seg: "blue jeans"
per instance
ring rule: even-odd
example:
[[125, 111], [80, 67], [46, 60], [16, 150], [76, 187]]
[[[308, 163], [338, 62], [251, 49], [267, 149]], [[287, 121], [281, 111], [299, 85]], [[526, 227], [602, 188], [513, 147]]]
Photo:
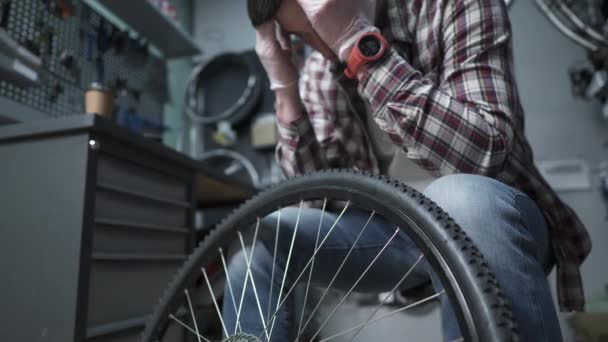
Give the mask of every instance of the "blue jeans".
[[[444, 177], [434, 181], [424, 193], [441, 207], [461, 226], [480, 249], [510, 300], [522, 341], [547, 341], [554, 342], [562, 340], [557, 317], [543, 267], [549, 260], [550, 246], [545, 220], [536, 204], [525, 194], [493, 179], [479, 176], [459, 174]], [[347, 210], [325, 242], [315, 258], [311, 285], [326, 287], [337, 273], [332, 289], [349, 290], [392, 236], [391, 242], [361, 280], [355, 290], [359, 292], [385, 292], [391, 290], [420, 256], [420, 252], [402, 231], [393, 237], [396, 227], [380, 217], [374, 217], [361, 232], [371, 214], [353, 208]], [[245, 292], [239, 320], [241, 331], [264, 337], [261, 316], [266, 320], [268, 311], [273, 312], [277, 305], [277, 295], [282, 286], [284, 296], [313, 254], [318, 236], [320, 242], [326, 236], [339, 214], [326, 212], [319, 232], [321, 209], [302, 209], [293, 253], [287, 267], [287, 260], [299, 208], [282, 209], [276, 261], [273, 260], [278, 212], [262, 219], [258, 241], [253, 248], [251, 272], [257, 290], [255, 294], [250, 279]], [[233, 292], [226, 286], [223, 307], [223, 318], [230, 334], [234, 333], [237, 313], [235, 309], [240, 303], [251, 249], [239, 250], [230, 260], [228, 268]], [[272, 341], [293, 341], [300, 320], [296, 318], [294, 298], [292, 293], [278, 313], [271, 337]], [[460, 337], [458, 325], [446, 296], [441, 296], [444, 339], [450, 341]], [[416, 267], [405, 283], [409, 286], [421, 285], [429, 280], [428, 265], [423, 262]], [[356, 247], [339, 273], [337, 271], [349, 250], [357, 239]], [[442, 287], [431, 272], [434, 290], [439, 293]], [[300, 281], [308, 281], [308, 271]], [[287, 275], [283, 286], [283, 276], [287, 268]]]

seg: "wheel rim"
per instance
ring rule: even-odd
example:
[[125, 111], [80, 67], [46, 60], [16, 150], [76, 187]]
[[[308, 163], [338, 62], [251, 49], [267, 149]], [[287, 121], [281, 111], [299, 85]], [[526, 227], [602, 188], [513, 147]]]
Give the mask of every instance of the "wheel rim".
[[[384, 315], [377, 315], [385, 303], [381, 301], [366, 320], [342, 331], [331, 333], [325, 332], [320, 341], [328, 341], [351, 333], [350, 341], [360, 334], [363, 329], [381, 320], [396, 314], [416, 307], [445, 295], [449, 297], [456, 312], [461, 330], [464, 336], [454, 340], [479, 341], [479, 338], [467, 300], [448, 264], [425, 233], [423, 228], [414, 219], [403, 212], [390, 197], [365, 203], [371, 215], [359, 234], [363, 234], [370, 220], [377, 214], [388, 218], [391, 223], [399, 222], [400, 226], [407, 226], [409, 234], [416, 231], [416, 235], [410, 236], [418, 246], [424, 244], [419, 257], [413, 265], [399, 274], [404, 274], [388, 293], [396, 292], [407, 279], [411, 273], [423, 260], [427, 260], [435, 270], [441, 270], [440, 277], [445, 288], [442, 292], [434, 294]], [[239, 316], [242, 306], [243, 294], [248, 286], [252, 286], [257, 303], [256, 314], [263, 321], [264, 330], [261, 335], [255, 337], [263, 341], [272, 336], [277, 313], [299, 283], [306, 282], [303, 311], [306, 307], [310, 286], [310, 278], [314, 269], [315, 259], [325, 240], [331, 232], [331, 228], [326, 237], [318, 235], [313, 254], [297, 277], [292, 286], [286, 288], [284, 278], [278, 294], [277, 306], [272, 308], [267, 304], [265, 309], [258, 297], [257, 290], [258, 286], [249, 274], [251, 259], [254, 251], [252, 247], [248, 259], [246, 254], [247, 247], [242, 232], [238, 230], [233, 231], [238, 237], [239, 246], [246, 256], [248, 271], [242, 293], [234, 293], [230, 278], [226, 279], [237, 316], [237, 323], [231, 332], [220, 318], [224, 336], [238, 338]], [[342, 215], [351, 207], [358, 206], [357, 199], [364, 198], [368, 200], [375, 196], [360, 189], [353, 189], [347, 192], [340, 187], [316, 185], [296, 192], [284, 194], [280, 197], [271, 198], [276, 194], [266, 194], [267, 203], [246, 204], [241, 212], [256, 212], [262, 217], [277, 210], [273, 207], [277, 204], [296, 203], [301, 211], [303, 200], [323, 199], [322, 220], [326, 212], [327, 198], [331, 194], [334, 200], [348, 200], [333, 226], [338, 224]], [[305, 319], [301, 313], [299, 321], [294, 321], [298, 337], [305, 331], [325, 297], [334, 280], [339, 274], [358, 240], [357, 239], [332, 280], [324, 290], [319, 301], [315, 304], [311, 314]], [[252, 226], [254, 233], [250, 246], [256, 246], [260, 219], [253, 216], [247, 218], [237, 213], [225, 221], [221, 226]], [[357, 281], [314, 333], [313, 338], [318, 336], [361, 280], [377, 259], [375, 259], [358, 278]], [[202, 341], [210, 340], [199, 333], [195, 325], [187, 323], [168, 312], [163, 312], [169, 319], [185, 327]], [[218, 251], [223, 275], [227, 276], [227, 259], [221, 246]], [[196, 261], [201, 265], [209, 263], [213, 258], [211, 249]], [[213, 304], [216, 317], [221, 317], [221, 305], [215, 300]], [[212, 289], [211, 281], [203, 267], [202, 272], [207, 288]], [[401, 230], [397, 228], [391, 238], [381, 250], [378, 257]], [[211, 241], [210, 246], [226, 238], [220, 234], [214, 237], [216, 241]], [[288, 268], [293, 251], [292, 243], [287, 261]], [[191, 302], [186, 291], [183, 296], [187, 304]], [[294, 229], [294, 242], [298, 229], [298, 223]], [[275, 277], [274, 266], [277, 261], [273, 259], [273, 268], [272, 277]], [[281, 222], [279, 209], [277, 224], [279, 227]], [[194, 317], [194, 311], [190, 306], [190, 315]], [[276, 245], [274, 245], [274, 256], [276, 257]], [[195, 322], [197, 318], [191, 318], [191, 322]], [[193, 283], [192, 279], [183, 282]], [[285, 269], [284, 276], [290, 271]], [[299, 214], [296, 223], [301, 218]], [[182, 288], [188, 288], [183, 283]], [[325, 194], [321, 199], [319, 195]], [[239, 301], [233, 300], [240, 297]], [[255, 222], [243, 222], [249, 220]]]

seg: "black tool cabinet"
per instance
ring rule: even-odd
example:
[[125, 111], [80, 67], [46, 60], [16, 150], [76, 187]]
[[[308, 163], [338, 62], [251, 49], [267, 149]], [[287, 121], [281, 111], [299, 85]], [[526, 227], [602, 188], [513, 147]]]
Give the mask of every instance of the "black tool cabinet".
[[[0, 268], [2, 275], [0, 282], [0, 340], [13, 342], [44, 341], [57, 342], [80, 341], [135, 341], [145, 321], [172, 276], [193, 247], [196, 173], [192, 161], [156, 143], [134, 136], [102, 118], [92, 115], [79, 115], [70, 117], [0, 127]], [[183, 329], [174, 328], [175, 341], [183, 341]]]

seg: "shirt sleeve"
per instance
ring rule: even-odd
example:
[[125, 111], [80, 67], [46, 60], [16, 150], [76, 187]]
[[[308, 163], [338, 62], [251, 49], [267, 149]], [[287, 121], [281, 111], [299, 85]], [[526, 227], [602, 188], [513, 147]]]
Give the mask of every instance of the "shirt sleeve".
[[439, 83], [435, 83], [413, 68], [406, 59], [391, 48], [383, 59], [358, 74], [360, 94], [368, 100], [376, 123], [406, 152], [408, 157], [432, 173], [442, 175], [460, 172], [487, 175], [494, 175], [502, 170], [513, 137], [512, 116], [518, 100], [512, 75], [511, 33], [506, 8], [501, 0], [470, 1], [455, 0], [447, 2], [441, 31], [443, 54]]
[[304, 67], [299, 84], [301, 97], [306, 113], [297, 121], [289, 124], [279, 123], [278, 129], [279, 137], [276, 153], [277, 160], [286, 176], [294, 176], [330, 168], [355, 168], [363, 170], [377, 171], [375, 157], [361, 121], [350, 109], [347, 95], [340, 88], [331, 70], [331, 63], [315, 52], [308, 59]]
[[286, 176], [291, 177], [316, 171], [324, 168], [325, 164], [325, 158], [320, 152], [320, 146], [315, 136], [310, 123], [308, 117], [304, 115], [295, 122], [287, 124], [278, 120], [278, 142], [276, 150], [276, 160]]

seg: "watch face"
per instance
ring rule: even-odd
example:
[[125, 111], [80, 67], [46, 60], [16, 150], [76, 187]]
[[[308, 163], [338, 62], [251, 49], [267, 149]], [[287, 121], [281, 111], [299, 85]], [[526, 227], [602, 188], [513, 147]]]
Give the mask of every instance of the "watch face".
[[368, 57], [372, 57], [376, 55], [380, 52], [382, 46], [380, 41], [377, 37], [373, 35], [369, 35], [362, 38], [359, 43], [359, 49], [364, 56]]

